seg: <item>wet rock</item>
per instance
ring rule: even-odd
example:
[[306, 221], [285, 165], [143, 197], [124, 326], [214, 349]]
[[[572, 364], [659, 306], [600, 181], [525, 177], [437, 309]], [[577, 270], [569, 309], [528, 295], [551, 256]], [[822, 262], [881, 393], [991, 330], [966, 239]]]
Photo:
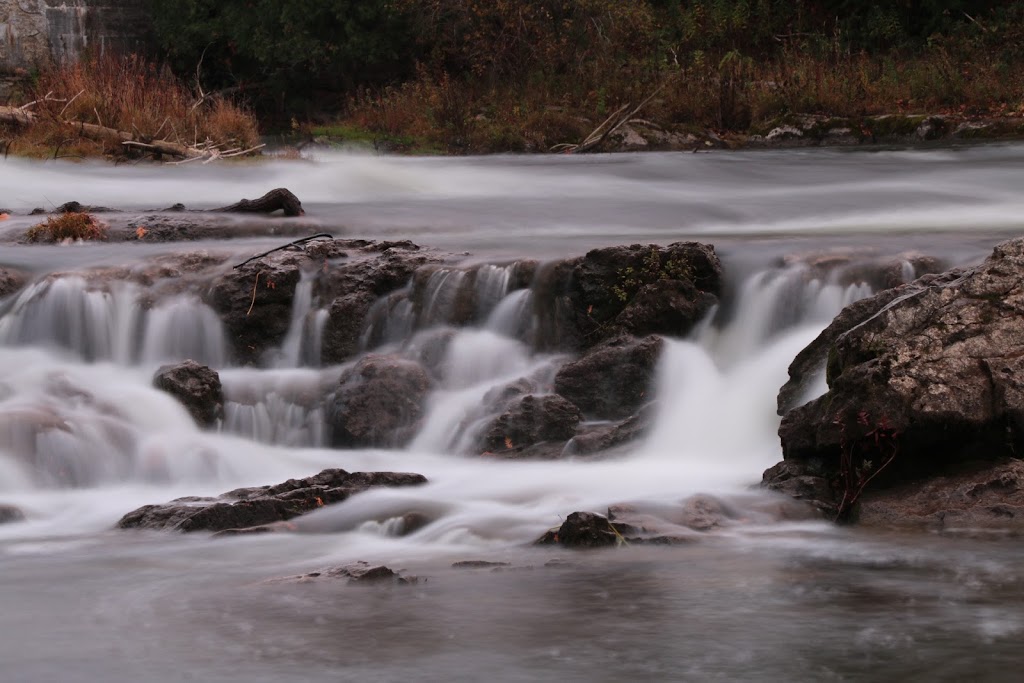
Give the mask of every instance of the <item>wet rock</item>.
[[485, 432], [481, 448], [489, 452], [521, 451], [526, 447], [543, 442], [558, 442], [558, 449], [560, 453], [565, 442], [573, 437], [581, 417], [579, 409], [563, 397], [556, 395], [537, 396], [533, 395], [526, 395], [512, 403], [503, 414], [496, 418]]
[[371, 447], [399, 447], [411, 439], [424, 412], [424, 402], [431, 385], [430, 378], [422, 366], [412, 361], [395, 356], [370, 355], [365, 357], [342, 374], [337, 392], [329, 409], [328, 421], [332, 428], [332, 442], [335, 447], [346, 448]]
[[550, 545], [557, 544], [565, 547], [582, 548], [592, 548], [613, 546], [620, 542], [622, 536], [612, 525], [608, 518], [592, 512], [575, 512], [570, 514], [557, 530], [549, 531], [536, 542], [540, 545]]
[[506, 562], [502, 562], [478, 560], [465, 560], [455, 562], [451, 565], [452, 568], [463, 569], [481, 569], [488, 568], [490, 569], [510, 566], [510, 563]]
[[385, 472], [362, 472], [350, 473], [341, 469], [328, 469], [314, 476], [302, 479], [292, 479], [277, 485], [237, 489], [215, 498], [205, 497], [185, 497], [160, 505], [147, 505], [125, 515], [117, 524], [118, 529], [154, 529], [187, 532], [253, 528], [286, 521], [321, 507], [346, 500], [350, 496], [373, 487], [399, 487], [421, 485], [427, 480], [420, 474]]
[[642, 405], [650, 400], [651, 387], [663, 343], [661, 338], [652, 336], [641, 339], [622, 337], [610, 341], [592, 350], [583, 357], [562, 367], [557, 374], [554, 381], [555, 391], [577, 406], [588, 417], [604, 419], [623, 419], [635, 413]]
[[212, 282], [207, 293], [207, 303], [216, 311], [223, 322], [237, 361], [243, 364], [257, 364], [268, 350], [281, 346], [289, 328], [295, 291], [300, 278], [301, 267], [306, 259], [289, 252], [280, 252], [226, 272]]
[[185, 407], [199, 426], [208, 428], [216, 425], [223, 417], [224, 396], [219, 374], [210, 368], [191, 360], [179, 364], [163, 366], [155, 374], [153, 382], [155, 387], [173, 396]]
[[[1020, 357], [1024, 338], [1024, 240], [1017, 239], [998, 246], [984, 263], [974, 268], [926, 277], [863, 302], [854, 312], [844, 311], [812, 346], [825, 353], [828, 394], [785, 413], [779, 430], [786, 462], [806, 465], [830, 482], [838, 506], [848, 510], [851, 495], [870, 476], [874, 487], [882, 488], [942, 475], [947, 468], [974, 460], [994, 460], [1015, 455], [1024, 449], [1024, 360]], [[800, 380], [800, 371], [789, 384]]]
[[637, 245], [613, 247], [591, 250], [572, 267], [569, 294], [582, 347], [589, 347], [624, 333], [635, 335], [658, 334], [684, 336], [717, 301], [717, 295], [721, 290], [721, 265], [712, 246], [689, 242], [671, 244], [666, 247]]
[[24, 513], [18, 508], [12, 505], [0, 504], [0, 524], [4, 524], [22, 521], [25, 519]]
[[373, 565], [363, 561], [347, 565], [325, 569], [302, 575], [272, 579], [268, 583], [306, 583], [322, 580], [344, 580], [350, 584], [394, 584], [405, 585], [417, 583], [418, 579], [414, 577], [402, 577], [398, 572], [384, 565]]
[[616, 423], [582, 427], [579, 434], [574, 436], [566, 448], [566, 455], [588, 455], [611, 451], [627, 444], [634, 443], [645, 437], [653, 426], [656, 410], [655, 404], [648, 404], [640, 409], [638, 413]]
[[834, 494], [828, 480], [819, 468], [815, 468], [813, 463], [784, 462], [775, 465], [764, 472], [762, 482], [763, 487], [789, 496], [796, 500], [805, 501], [827, 517], [834, 518], [837, 510], [834, 499]]
[[[372, 309], [379, 300], [406, 285], [419, 268], [439, 261], [440, 257], [423, 251], [412, 242], [353, 244], [362, 252], [343, 261], [332, 263], [325, 274], [319, 289], [321, 298], [329, 302], [329, 317], [325, 325], [322, 343], [323, 362], [329, 364], [340, 363], [350, 358], [360, 350], [362, 338]], [[370, 348], [381, 340], [370, 339]]]
[[24, 287], [28, 281], [27, 275], [19, 271], [7, 268], [0, 267], [0, 299], [15, 293]]
[[867, 492], [859, 502], [854, 516], [859, 524], [869, 526], [926, 529], [936, 531], [956, 532], [1001, 531], [1024, 532], [1024, 461], [1006, 459], [996, 462], [980, 462], [966, 463], [931, 479], [919, 482], [912, 482], [892, 488]]

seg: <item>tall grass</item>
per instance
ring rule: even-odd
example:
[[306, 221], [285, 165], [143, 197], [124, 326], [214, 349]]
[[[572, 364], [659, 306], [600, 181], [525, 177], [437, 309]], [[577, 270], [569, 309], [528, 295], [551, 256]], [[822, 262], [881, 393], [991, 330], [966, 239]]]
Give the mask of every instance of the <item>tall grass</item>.
[[30, 109], [37, 114], [40, 122], [14, 136], [11, 152], [39, 156], [61, 155], [76, 156], [125, 153], [116, 144], [94, 141], [78, 135], [61, 121], [82, 122], [99, 125], [130, 133], [140, 140], [164, 139], [188, 145], [209, 140], [220, 145], [248, 147], [258, 144], [259, 134], [255, 118], [243, 108], [223, 98], [203, 98], [168, 71], [158, 67], [137, 56], [107, 54], [85, 58], [79, 62], [53, 66], [43, 71], [30, 90], [30, 98], [37, 103]]
[[799, 47], [783, 48], [770, 58], [753, 59], [735, 51], [714, 57], [698, 51], [670, 62], [635, 62], [586, 78], [578, 71], [570, 80], [541, 74], [523, 84], [486, 85], [474, 77], [433, 76], [422, 69], [414, 82], [377, 91], [364, 90], [351, 99], [345, 122], [391, 139], [411, 138], [456, 153], [533, 150], [543, 151], [558, 143], [577, 142], [620, 105], [639, 102], [660, 86], [665, 86], [639, 115], [672, 130], [712, 129], [721, 133], [754, 131], [789, 114], [814, 114], [845, 118], [894, 113], [984, 115], [1024, 114], [1024, 60], [976, 47], [938, 44], [911, 54], [803, 50]]

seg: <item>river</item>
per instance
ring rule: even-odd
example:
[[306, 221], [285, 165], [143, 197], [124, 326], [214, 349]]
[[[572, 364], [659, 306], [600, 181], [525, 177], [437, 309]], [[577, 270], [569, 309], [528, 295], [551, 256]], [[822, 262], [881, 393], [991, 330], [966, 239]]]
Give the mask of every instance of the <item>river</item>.
[[[523, 292], [498, 291], [490, 324], [458, 331], [444, 384], [433, 396], [424, 426], [406, 450], [339, 451], [325, 448], [320, 414], [289, 402], [289, 395], [336, 380], [339, 370], [307, 360], [309, 343], [291, 334], [274, 368], [236, 368], [226, 361], [215, 321], [190, 302], [140, 314], [145, 292], [127, 287], [97, 298], [68, 277], [24, 306], [0, 299], [0, 502], [24, 510], [26, 520], [0, 525], [0, 681], [514, 681], [1015, 680], [1024, 620], [1024, 550], [1015, 539], [899, 534], [762, 516], [772, 497], [755, 489], [763, 470], [781, 459], [774, 402], [790, 361], [844, 305], [873, 291], [842, 268], [897, 259], [910, 279], [915, 255], [934, 257], [947, 266], [971, 264], [1024, 226], [1024, 146], [996, 145], [912, 150], [804, 150], [558, 157], [400, 158], [321, 152], [304, 161], [165, 167], [0, 161], [0, 206], [17, 214], [71, 200], [138, 211], [180, 203], [207, 209], [283, 186], [295, 191], [318, 228], [345, 237], [401, 239], [468, 255], [469, 261], [503, 263], [518, 258], [558, 259], [599, 246], [694, 239], [715, 244], [728, 281], [721, 309], [689, 338], [668, 342], [653, 390], [660, 399], [653, 432], [620, 458], [503, 463], [458, 452], [468, 407], [499, 382], [548, 369], [563, 359], [531, 351], [496, 314], [519, 304]], [[117, 519], [140, 505], [311, 475], [325, 467], [422, 472], [431, 483], [413, 490], [373, 490], [305, 517], [299, 533], [212, 540], [207, 536], [115, 531]], [[529, 543], [574, 510], [602, 510], [617, 502], [669, 503], [697, 493], [719, 495], [741, 511], [747, 522], [675, 547], [633, 547], [586, 553], [533, 547]], [[198, 244], [0, 245], [0, 264], [43, 276], [65, 270], [134, 264], [154, 254], [200, 248], [246, 257], [283, 241], [278, 236], [248, 237]], [[150, 387], [154, 368], [187, 352], [219, 368], [230, 402], [221, 431], [200, 431], [176, 402]], [[412, 586], [351, 586], [333, 582], [267, 583], [271, 579], [360, 560], [385, 564], [422, 579]], [[429, 511], [433, 521], [413, 534], [396, 536], [394, 520], [410, 510]], [[826, 278], [803, 278], [810, 254], [844, 255]], [[57, 474], [25, 466], [25, 449], [48, 467], [72, 468], [77, 486], [59, 486]], [[462, 559], [509, 563], [495, 570], [453, 569]], [[0, 223], [0, 240], [30, 223], [18, 215]], [[39, 426], [40, 410], [71, 428]], [[297, 296], [296, 321], [316, 312]], [[87, 322], [67, 333], [68, 312]]]

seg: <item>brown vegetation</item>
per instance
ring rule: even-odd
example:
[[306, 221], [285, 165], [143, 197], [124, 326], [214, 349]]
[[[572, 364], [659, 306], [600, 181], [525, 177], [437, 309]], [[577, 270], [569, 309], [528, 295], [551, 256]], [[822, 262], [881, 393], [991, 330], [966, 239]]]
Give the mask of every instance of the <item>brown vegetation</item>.
[[19, 110], [31, 117], [31, 125], [12, 123], [0, 130], [0, 136], [9, 139], [9, 152], [28, 156], [65, 158], [104, 155], [122, 156], [128, 153], [122, 136], [95, 134], [98, 129], [119, 131], [142, 143], [165, 141], [172, 145], [195, 146], [216, 146], [220, 149], [248, 149], [258, 144], [258, 131], [254, 116], [226, 99], [195, 94], [167, 70], [160, 69], [136, 56], [117, 56], [108, 54], [50, 68], [43, 72], [29, 93], [30, 103]]
[[106, 238], [106, 228], [96, 217], [88, 213], [80, 212], [67, 212], [49, 217], [46, 221], [30, 228], [26, 233], [26, 239], [31, 242], [40, 242], [55, 243], [67, 240], [81, 240], [85, 241], [102, 240]]

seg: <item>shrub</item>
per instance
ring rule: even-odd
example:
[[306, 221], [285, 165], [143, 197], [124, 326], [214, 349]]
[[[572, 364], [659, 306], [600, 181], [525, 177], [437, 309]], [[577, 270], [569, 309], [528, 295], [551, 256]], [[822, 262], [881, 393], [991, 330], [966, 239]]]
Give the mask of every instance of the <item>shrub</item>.
[[31, 242], [40, 242], [55, 243], [67, 240], [76, 240], [89, 241], [102, 240], [106, 238], [106, 227], [90, 214], [82, 212], [68, 212], [50, 217], [44, 222], [31, 227], [26, 234], [26, 239]]
[[210, 140], [217, 144], [248, 148], [258, 145], [259, 135], [255, 118], [244, 109], [223, 98], [201, 98], [165, 68], [161, 68], [136, 55], [121, 56], [108, 53], [100, 56], [88, 56], [79, 62], [56, 65], [42, 71], [31, 92], [38, 123], [20, 132], [12, 144], [11, 152], [36, 156], [83, 156], [106, 153], [120, 156], [126, 151], [116, 143], [85, 140], [61, 121], [92, 123], [127, 132], [141, 140], [164, 139], [187, 145]]

